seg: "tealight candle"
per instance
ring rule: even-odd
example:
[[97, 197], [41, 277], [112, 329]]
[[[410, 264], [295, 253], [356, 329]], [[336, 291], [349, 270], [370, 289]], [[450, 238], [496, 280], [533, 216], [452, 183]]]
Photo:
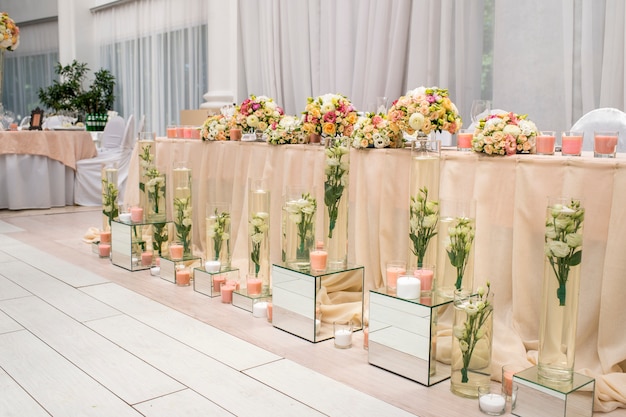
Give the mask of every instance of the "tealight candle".
[[208, 272], [219, 272], [221, 267], [221, 262], [218, 260], [209, 260], [205, 262], [205, 271]]
[[129, 223], [132, 221], [131, 214], [132, 213], [126, 212], [119, 214], [119, 218], [120, 222]]
[[182, 259], [183, 257], [183, 252], [184, 248], [183, 245], [177, 244], [172, 244], [169, 249], [170, 250], [170, 254], [172, 259]]
[[139, 207], [132, 207], [130, 210], [131, 221], [134, 222], [142, 222], [143, 220], [143, 208]]
[[506, 400], [504, 396], [500, 394], [490, 392], [488, 387], [479, 387], [479, 409], [484, 413], [491, 415], [501, 415], [505, 412]]
[[267, 317], [267, 313], [268, 303], [265, 301], [258, 301], [253, 304], [253, 317], [258, 318], [263, 318]]
[[352, 344], [352, 321], [337, 321], [333, 323], [334, 329], [334, 343], [335, 347], [344, 349], [346, 348], [350, 348]]
[[398, 278], [397, 283], [397, 297], [405, 299], [416, 299], [420, 298], [420, 280], [417, 278], [409, 276], [403, 276]]

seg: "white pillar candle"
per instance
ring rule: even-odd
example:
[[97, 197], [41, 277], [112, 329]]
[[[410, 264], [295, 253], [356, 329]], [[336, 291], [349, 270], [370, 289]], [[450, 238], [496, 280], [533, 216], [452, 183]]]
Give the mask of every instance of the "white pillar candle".
[[266, 318], [267, 316], [267, 307], [268, 303], [264, 301], [258, 301], [260, 302], [255, 302], [253, 305], [253, 317], [262, 318]]
[[339, 347], [343, 347], [343, 348], [352, 346], [351, 345], [351, 341], [352, 333], [349, 329], [340, 329], [335, 331], [334, 338], [334, 342], [335, 346]]
[[503, 413], [505, 408], [506, 400], [503, 395], [492, 393], [484, 395], [479, 396], [479, 402], [480, 410], [486, 413], [493, 415], [499, 415]]
[[409, 276], [402, 276], [397, 279], [397, 297], [405, 299], [418, 299], [420, 296], [420, 280], [417, 278]]
[[210, 260], [205, 262], [205, 271], [208, 272], [219, 272], [221, 267], [221, 265], [220, 261], [214, 260]]
[[120, 213], [119, 216], [119, 220], [122, 222], [126, 223], [130, 223], [131, 221], [131, 213], [125, 212], [127, 213]]

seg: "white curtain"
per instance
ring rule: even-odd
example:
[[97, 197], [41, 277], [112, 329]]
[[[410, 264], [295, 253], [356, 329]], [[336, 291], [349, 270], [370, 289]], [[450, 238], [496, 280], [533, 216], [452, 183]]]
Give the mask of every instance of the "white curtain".
[[179, 124], [180, 110], [198, 108], [202, 101], [202, 96], [207, 90], [207, 2], [202, 0], [179, 0], [175, 2], [164, 0], [144, 0], [131, 2], [97, 11], [94, 20], [95, 39], [101, 48], [101, 66], [112, 71], [116, 78], [116, 110], [126, 117], [134, 114], [137, 121], [145, 114], [145, 129], [163, 135], [167, 124]]
[[245, 74], [239, 87], [241, 101], [249, 94], [263, 94], [273, 97], [290, 114], [297, 114], [304, 110], [307, 97], [328, 93], [340, 93], [349, 97], [358, 109], [372, 111], [378, 96], [387, 96], [390, 102], [414, 87], [436, 85], [449, 89], [452, 98], [461, 110], [468, 109], [473, 99], [481, 96], [482, 38], [483, 14], [483, 0], [458, 1], [406, 0], [394, 0], [382, 2], [374, 0], [353, 0], [337, 2], [330, 0], [312, 0], [295, 2], [286, 0], [239, 0], [239, 10], [242, 66]]
[[2, 103], [5, 111], [10, 111], [21, 117], [29, 116], [31, 111], [39, 105], [38, 93], [39, 89], [49, 86], [56, 77], [54, 67], [58, 60], [58, 23], [57, 20], [20, 26], [20, 43], [17, 51], [5, 51], [5, 64], [4, 85], [2, 97]]

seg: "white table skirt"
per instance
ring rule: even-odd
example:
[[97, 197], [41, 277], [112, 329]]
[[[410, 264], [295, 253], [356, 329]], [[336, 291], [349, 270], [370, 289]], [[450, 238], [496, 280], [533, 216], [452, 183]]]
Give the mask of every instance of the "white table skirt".
[[60, 162], [44, 156], [15, 154], [0, 155], [0, 209], [18, 210], [57, 207], [74, 204], [74, 170]]

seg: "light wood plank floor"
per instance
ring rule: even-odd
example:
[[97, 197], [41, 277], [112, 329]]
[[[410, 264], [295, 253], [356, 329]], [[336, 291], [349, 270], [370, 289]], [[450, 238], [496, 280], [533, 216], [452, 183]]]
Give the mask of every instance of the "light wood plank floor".
[[[129, 272], [97, 257], [81, 239], [88, 227], [101, 225], [101, 213], [98, 208], [66, 207], [58, 209], [10, 212], [0, 210], [0, 416], [54, 416], [145, 416], [150, 417], [205, 416], [482, 416], [475, 400], [462, 399], [450, 393], [447, 381], [429, 388], [368, 364], [366, 350], [362, 349], [362, 332], [355, 333], [353, 348], [346, 350], [334, 349], [332, 340], [313, 344], [282, 331], [240, 309], [150, 275], [148, 271]], [[626, 410], [617, 410], [600, 416], [625, 417]]]

